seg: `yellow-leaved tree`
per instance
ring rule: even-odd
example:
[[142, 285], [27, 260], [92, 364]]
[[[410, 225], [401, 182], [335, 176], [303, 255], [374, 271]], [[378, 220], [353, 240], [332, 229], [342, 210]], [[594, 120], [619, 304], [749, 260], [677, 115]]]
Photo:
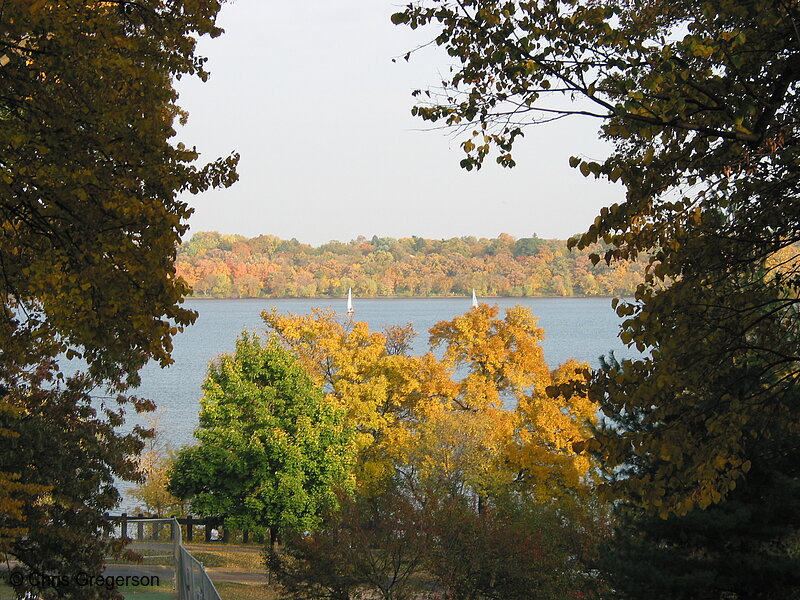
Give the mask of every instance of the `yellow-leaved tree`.
[[603, 584], [598, 578], [587, 576], [604, 532], [603, 512], [594, 510], [589, 493], [594, 464], [573, 452], [573, 444], [588, 440], [597, 407], [584, 397], [567, 391], [585, 387], [586, 365], [571, 360], [551, 372], [539, 344], [545, 335], [528, 309], [513, 306], [500, 319], [498, 308], [482, 304], [465, 314], [431, 327], [430, 350], [421, 356], [409, 356], [413, 331], [409, 325], [371, 333], [366, 324], [323, 310], [304, 316], [263, 313], [266, 323], [321, 384], [331, 400], [343, 408], [349, 426], [359, 434], [355, 495], [340, 495], [341, 509], [327, 516], [318, 531], [287, 540], [285, 552], [270, 554], [270, 568], [295, 599], [311, 588], [342, 594], [343, 590], [374, 589], [382, 598], [409, 597], [419, 582], [433, 583], [452, 598], [552, 598], [590, 596]]
[[448, 368], [463, 375], [458, 383], [459, 393], [453, 400], [456, 407], [480, 413], [499, 424], [497, 410], [512, 411], [514, 422], [513, 440], [505, 444], [504, 467], [512, 473], [515, 486], [540, 499], [546, 499], [567, 489], [578, 490], [588, 481], [592, 470], [590, 459], [573, 451], [573, 444], [590, 438], [592, 425], [596, 423], [597, 406], [584, 395], [560, 391], [568, 389], [567, 382], [584, 382], [589, 370], [588, 364], [570, 360], [551, 372], [546, 364], [540, 342], [545, 334], [527, 308], [518, 305], [507, 310], [504, 319], [498, 319], [498, 308], [482, 304], [467, 313], [452, 320], [439, 323], [431, 329], [431, 345], [445, 347], [444, 360]]
[[[411, 357], [404, 353], [407, 349], [406, 341], [413, 332], [410, 326], [394, 329], [386, 333], [370, 332], [365, 322], [338, 322], [333, 311], [314, 309], [310, 315], [281, 315], [275, 310], [262, 312], [262, 317], [279, 338], [298, 358], [300, 362], [335, 405], [344, 409], [348, 423], [355, 431], [355, 444], [361, 458], [357, 466], [359, 483], [367, 486], [384, 479], [391, 472], [394, 459], [406, 443], [407, 435], [402, 420], [412, 414], [427, 380], [432, 387], [447, 385], [448, 379], [435, 371], [438, 365], [428, 357]], [[423, 381], [417, 378], [417, 373], [427, 373]]]
[[331, 310], [316, 310], [310, 315], [281, 315], [275, 310], [261, 314], [265, 321], [337, 404], [345, 409], [349, 423], [358, 432], [359, 464], [357, 478], [363, 490], [399, 473], [417, 485], [430, 485], [443, 490], [470, 488], [477, 498], [518, 489], [534, 497], [549, 498], [566, 488], [579, 489], [590, 479], [590, 460], [573, 452], [571, 444], [588, 439], [597, 407], [583, 396], [557, 394], [558, 386], [571, 378], [582, 378], [588, 367], [573, 360], [550, 372], [540, 345], [544, 335], [529, 310], [519, 306], [508, 309], [503, 319], [498, 317], [498, 308], [483, 304], [454, 319], [438, 323], [430, 331], [431, 349], [444, 349], [440, 359], [431, 350], [422, 356], [408, 356], [412, 327], [394, 327], [382, 333], [370, 332], [365, 322], [339, 321]]

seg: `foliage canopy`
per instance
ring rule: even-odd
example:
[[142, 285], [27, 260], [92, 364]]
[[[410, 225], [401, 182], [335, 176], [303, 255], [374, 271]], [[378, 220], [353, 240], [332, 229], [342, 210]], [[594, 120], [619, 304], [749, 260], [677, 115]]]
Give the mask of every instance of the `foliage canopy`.
[[201, 402], [200, 425], [195, 434], [201, 444], [181, 450], [170, 472], [170, 491], [179, 498], [191, 498], [192, 510], [199, 514], [224, 516], [228, 526], [254, 531], [269, 527], [282, 531], [307, 531], [315, 526], [322, 511], [336, 503], [335, 489], [348, 489], [352, 457], [351, 433], [342, 423], [342, 411], [323, 399], [323, 394], [293, 357], [272, 340], [263, 345], [257, 336], [244, 333], [237, 342], [234, 354], [221, 356], [210, 368]]
[[583, 490], [591, 477], [592, 461], [573, 452], [572, 443], [588, 440], [597, 408], [584, 394], [561, 395], [556, 388], [551, 397], [546, 390], [569, 380], [584, 383], [588, 366], [572, 361], [552, 372], [547, 367], [539, 343], [544, 334], [526, 307], [512, 307], [500, 319], [498, 308], [482, 303], [459, 317], [436, 324], [431, 330], [430, 346], [445, 349], [441, 360], [432, 351], [418, 357], [395, 351], [397, 339], [407, 340], [410, 328], [393, 328], [382, 333], [370, 332], [365, 322], [337, 321], [335, 313], [320, 310], [305, 316], [281, 315], [274, 310], [261, 315], [334, 402], [345, 411], [347, 423], [355, 430], [359, 455], [357, 478], [361, 490], [378, 489], [386, 479], [399, 474], [446, 495], [468, 491], [478, 497], [515, 489], [544, 499]]
[[596, 374], [593, 395], [610, 415], [636, 412], [646, 423], [640, 432], [606, 432], [594, 445], [611, 467], [650, 457], [662, 457], [659, 471], [636, 474], [615, 483], [615, 489], [662, 513], [685, 511], [720, 500], [743, 477], [750, 463], [748, 439], [790, 439], [800, 431], [800, 416], [793, 401], [799, 374], [800, 208], [797, 198], [798, 84], [800, 80], [799, 7], [792, 2], [715, 0], [700, 3], [657, 0], [544, 2], [472, 0], [420, 0], [392, 17], [394, 23], [436, 29], [435, 40], [455, 61], [440, 90], [415, 93], [422, 101], [412, 111], [423, 119], [456, 127], [465, 132], [463, 167], [478, 168], [495, 146], [500, 164], [513, 167], [512, 147], [527, 125], [574, 114], [597, 118], [601, 133], [615, 148], [602, 163], [571, 157], [570, 163], [584, 174], [620, 182], [627, 190], [626, 201], [603, 209], [589, 230], [569, 243], [581, 249], [600, 240], [611, 245], [603, 256], [609, 264], [651, 254], [645, 282], [637, 288], [634, 303], [619, 303], [618, 314], [627, 317], [621, 339], [651, 354], [629, 366]]
[[0, 54], [8, 58], [0, 70], [0, 199], [3, 315], [0, 325], [4, 361], [31, 362], [70, 348], [84, 356], [92, 373], [109, 378], [127, 376], [135, 382], [137, 369], [151, 357], [162, 364], [170, 363], [171, 338], [179, 328], [193, 322], [194, 314], [178, 305], [190, 289], [175, 275], [174, 258], [191, 209], [176, 196], [185, 191], [196, 193], [212, 186], [230, 185], [236, 178], [236, 155], [197, 167], [198, 151], [173, 142], [175, 121], [188, 118], [177, 106], [172, 80], [187, 74], [207, 78], [202, 59], [194, 54], [197, 35], [218, 36], [222, 31], [214, 22], [221, 3], [216, 0], [196, 2], [149, 0], [134, 3], [122, 1], [67, 3], [51, 1], [4, 2], [0, 30]]
[[605, 251], [604, 244], [596, 244], [586, 250], [569, 252], [563, 240], [545, 240], [533, 237], [516, 239], [506, 233], [490, 239], [467, 236], [440, 240], [413, 237], [399, 238], [359, 237], [347, 243], [332, 242], [316, 247], [267, 235], [254, 238], [210, 232], [197, 232], [179, 248], [176, 265], [177, 273], [192, 286], [194, 295], [204, 297], [344, 297], [350, 287], [356, 296], [435, 296], [470, 295], [474, 288], [479, 296], [511, 296], [632, 295], [643, 277], [644, 262], [609, 266], [604, 263], [592, 263], [590, 253]]
[[[176, 123], [188, 117], [177, 105], [173, 80], [189, 74], [207, 79], [203, 58], [194, 54], [198, 36], [221, 34], [216, 22], [219, 0], [111, 0], [99, 2], [61, 2], [54, 0], [19, 0], [0, 4], [0, 356], [0, 480], [9, 483], [0, 489], [0, 545], [34, 572], [100, 573], [103, 557], [121, 550], [99, 536], [109, 525], [101, 516], [119, 502], [112, 479], [137, 480], [134, 458], [148, 434], [139, 427], [124, 435], [114, 429], [123, 423], [123, 404], [140, 412], [153, 409], [149, 401], [116, 394], [138, 380], [138, 369], [151, 358], [163, 365], [169, 364], [173, 335], [194, 320], [195, 314], [179, 305], [190, 289], [174, 272], [175, 253], [191, 210], [177, 195], [234, 183], [238, 154], [198, 166], [198, 151], [173, 141]], [[84, 358], [89, 375], [63, 379], [54, 359], [62, 355]], [[111, 590], [59, 590], [60, 595], [111, 595]], [[97, 396], [102, 387], [110, 390], [110, 396]]]

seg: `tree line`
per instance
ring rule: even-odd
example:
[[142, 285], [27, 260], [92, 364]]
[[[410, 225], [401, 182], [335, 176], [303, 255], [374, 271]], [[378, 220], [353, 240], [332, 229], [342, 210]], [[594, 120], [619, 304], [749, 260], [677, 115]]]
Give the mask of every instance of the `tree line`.
[[414, 236], [400, 239], [361, 236], [347, 243], [334, 241], [315, 247], [293, 240], [283, 240], [273, 235], [262, 235], [254, 238], [199, 231], [179, 248], [176, 264], [177, 274], [190, 284], [196, 297], [234, 298], [255, 297], [343, 297], [351, 287], [357, 296], [434, 296], [469, 295], [474, 288], [480, 296], [631, 296], [644, 276], [644, 263], [634, 262], [611, 266], [591, 259], [591, 254], [606, 250], [602, 243], [580, 250], [569, 250], [564, 240], [531, 237], [517, 239], [505, 233], [493, 239], [469, 237], [434, 240]]

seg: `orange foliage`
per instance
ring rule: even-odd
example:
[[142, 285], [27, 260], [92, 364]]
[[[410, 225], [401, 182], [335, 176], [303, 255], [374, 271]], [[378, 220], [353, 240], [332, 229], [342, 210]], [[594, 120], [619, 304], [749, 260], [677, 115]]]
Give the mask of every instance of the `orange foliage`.
[[631, 295], [642, 278], [643, 268], [637, 263], [625, 263], [612, 268], [602, 263], [592, 265], [589, 253], [605, 251], [600, 244], [584, 250], [568, 250], [565, 241], [530, 238], [515, 239], [507, 234], [491, 239], [468, 237], [443, 240], [430, 240], [416, 237], [399, 239], [374, 237], [368, 244], [363, 236], [349, 243], [331, 242], [316, 248], [291, 240], [282, 240], [274, 236], [260, 236], [252, 239], [201, 231], [180, 247], [177, 260], [177, 274], [193, 287], [195, 296], [218, 297], [343, 297], [351, 287], [358, 296], [432, 296], [469, 295], [474, 288], [480, 296], [605, 295]]
[[591, 476], [592, 464], [574, 452], [571, 444], [588, 439], [597, 407], [585, 397], [548, 396], [548, 392], [573, 379], [583, 377], [588, 366], [571, 360], [550, 373], [539, 344], [544, 335], [528, 309], [518, 306], [508, 309], [504, 318], [498, 318], [498, 308], [482, 304], [465, 314], [431, 327], [430, 347], [445, 350], [441, 359], [431, 352], [419, 357], [406, 355], [413, 330], [409, 327], [395, 327], [381, 333], [370, 332], [366, 323], [339, 319], [331, 310], [315, 310], [309, 315], [283, 315], [274, 310], [261, 315], [283, 344], [293, 352], [331, 400], [346, 411], [348, 424], [356, 430], [360, 455], [358, 478], [362, 490], [378, 485], [389, 475], [400, 472], [438, 490], [467, 485], [480, 495], [517, 488], [543, 500], [562, 490], [583, 488]]

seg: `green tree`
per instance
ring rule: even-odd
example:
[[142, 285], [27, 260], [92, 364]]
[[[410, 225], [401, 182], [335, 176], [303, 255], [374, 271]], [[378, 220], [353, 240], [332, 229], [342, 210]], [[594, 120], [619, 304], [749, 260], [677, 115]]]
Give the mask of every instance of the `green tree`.
[[[723, 500], [704, 509], [695, 508], [683, 515], [667, 514], [665, 519], [649, 513], [632, 501], [615, 504], [617, 529], [601, 550], [598, 566], [607, 578], [616, 598], [629, 599], [648, 598], [670, 600], [697, 598], [716, 600], [748, 598], [759, 599], [793, 599], [800, 593], [800, 556], [798, 552], [798, 530], [800, 526], [800, 473], [795, 435], [788, 440], [748, 440], [748, 454], [754, 457], [745, 474]], [[658, 471], [670, 457], [649, 456], [630, 461], [624, 469], [607, 469], [607, 477], [630, 479], [633, 474], [643, 477]], [[620, 413], [606, 419], [605, 426], [632, 435], [651, 426], [642, 411]]]
[[534, 235], [532, 238], [521, 238], [514, 243], [513, 254], [515, 257], [526, 256], [534, 256], [538, 253], [541, 246], [545, 242]]
[[200, 425], [195, 434], [200, 444], [181, 450], [170, 473], [170, 492], [181, 498], [190, 498], [193, 511], [203, 515], [225, 516], [227, 526], [256, 531], [269, 527], [274, 531], [306, 531], [317, 525], [322, 511], [336, 504], [335, 489], [349, 487], [353, 449], [350, 431], [342, 425], [343, 412], [324, 400], [323, 394], [295, 359], [273, 339], [263, 345], [257, 336], [244, 333], [237, 343], [233, 355], [224, 355], [211, 365], [201, 401]]
[[[786, 439], [800, 424], [794, 396], [800, 377], [798, 346], [800, 204], [797, 200], [797, 84], [800, 79], [797, 4], [766, 0], [749, 2], [636, 0], [630, 2], [578, 1], [537, 3], [515, 1], [447, 0], [414, 2], [392, 17], [394, 23], [437, 28], [436, 40], [457, 63], [445, 79], [443, 95], [431, 90], [429, 100], [412, 109], [423, 119], [463, 128], [464, 168], [477, 168], [496, 147], [500, 165], [514, 166], [511, 150], [527, 124], [578, 113], [599, 119], [602, 136], [615, 146], [602, 164], [573, 157], [569, 162], [583, 173], [623, 183], [627, 200], [603, 209], [591, 228], [570, 244], [581, 248], [601, 240], [611, 245], [604, 255], [607, 262], [630, 260], [650, 252], [648, 272], [632, 303], [620, 303], [617, 313], [627, 317], [621, 339], [649, 352], [624, 373], [599, 373], [594, 390], [613, 414], [621, 409], [649, 411], [651, 426], [636, 434], [606, 434], [602, 440], [606, 462], [618, 465], [646, 455], [672, 456], [658, 471], [615, 482], [622, 492], [658, 510], [683, 512], [721, 499], [743, 475], [748, 459], [745, 437]], [[573, 97], [575, 104], [553, 99], [554, 94]]]
[[603, 570], [617, 598], [628, 599], [651, 598], [655, 600], [676, 600], [702, 598], [711, 600], [740, 599], [795, 599], [800, 591], [800, 558], [797, 554], [797, 528], [800, 523], [800, 505], [797, 500], [800, 483], [795, 456], [779, 458], [773, 465], [766, 462], [754, 466], [743, 481], [722, 501], [703, 510], [696, 508], [681, 516], [671, 515], [666, 519], [648, 514], [630, 505], [620, 511], [618, 529], [601, 552]]

